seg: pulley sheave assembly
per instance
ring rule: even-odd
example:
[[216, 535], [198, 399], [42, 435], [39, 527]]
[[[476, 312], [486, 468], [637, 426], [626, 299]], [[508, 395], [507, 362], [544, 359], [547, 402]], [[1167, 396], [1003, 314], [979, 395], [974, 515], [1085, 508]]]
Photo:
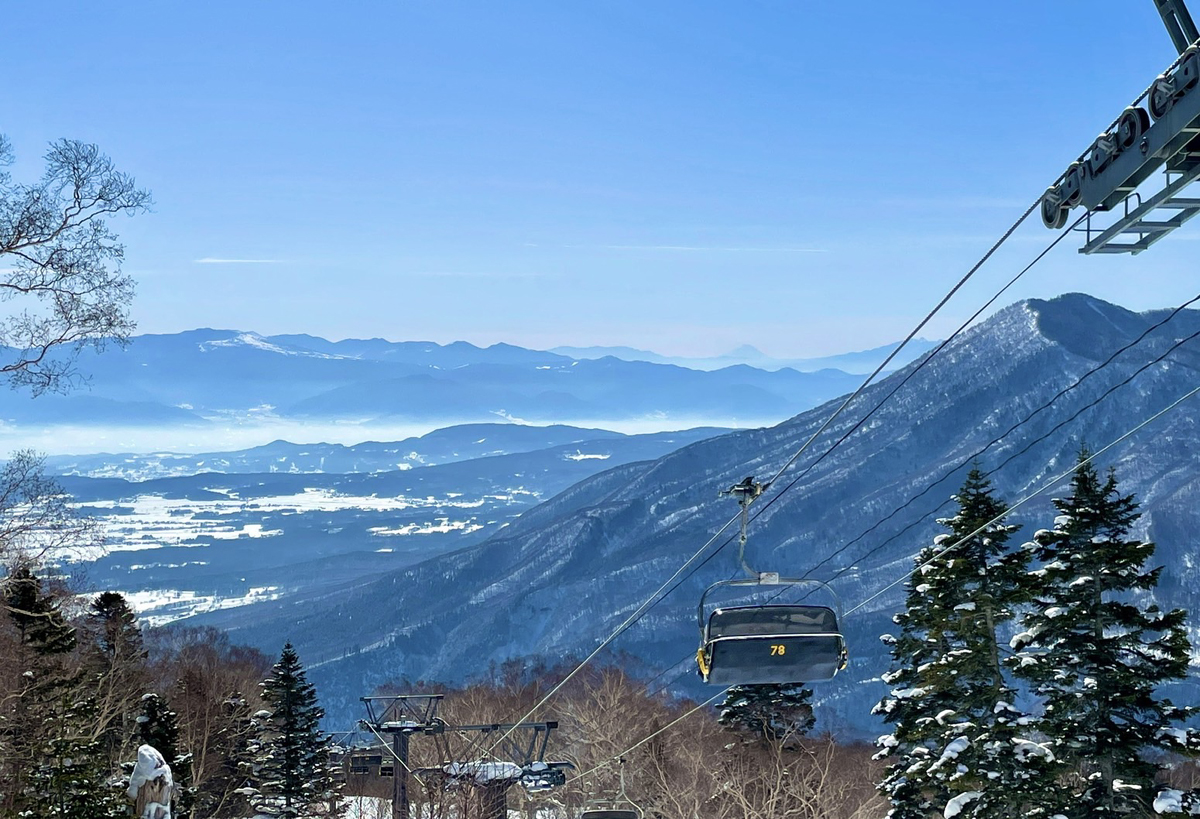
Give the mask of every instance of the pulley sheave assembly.
[[[1066, 226], [1072, 209], [1083, 206], [1089, 213], [1085, 227], [1087, 238], [1081, 253], [1140, 253], [1200, 212], [1200, 199], [1180, 196], [1183, 190], [1200, 176], [1200, 42], [1200, 36], [1183, 0], [1153, 0], [1180, 55], [1178, 60], [1153, 82], [1149, 90], [1119, 116], [1115, 124], [1096, 139], [1079, 160], [1071, 164], [1040, 199], [1040, 214], [1045, 225], [1055, 230]], [[1161, 168], [1167, 178], [1161, 190], [1145, 197], [1138, 193], [1138, 187]], [[1102, 228], [1092, 226], [1091, 213], [1112, 211], [1119, 214], [1110, 226]]]

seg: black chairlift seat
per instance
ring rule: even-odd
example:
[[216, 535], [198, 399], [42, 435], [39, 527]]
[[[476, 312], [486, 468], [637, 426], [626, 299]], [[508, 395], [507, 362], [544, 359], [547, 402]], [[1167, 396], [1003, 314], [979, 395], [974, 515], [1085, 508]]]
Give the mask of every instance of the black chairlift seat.
[[752, 605], [718, 608], [712, 611], [702, 629], [702, 644], [697, 656], [701, 678], [708, 683], [723, 685], [779, 684], [820, 682], [832, 679], [848, 663], [844, 636], [840, 633], [835, 612], [827, 606], [793, 605]]
[[643, 819], [643, 812], [635, 805], [623, 796], [624, 786], [622, 779], [622, 796], [616, 799], [592, 800], [585, 803], [578, 819]]
[[697, 655], [698, 670], [705, 683], [721, 685], [803, 684], [830, 680], [846, 665], [848, 657], [844, 638], [839, 629], [837, 612], [825, 605], [768, 604], [716, 607], [706, 616], [706, 600], [715, 591], [729, 589], [759, 591], [766, 587], [778, 587], [774, 599], [788, 589], [805, 586], [828, 595], [841, 610], [837, 595], [829, 584], [815, 579], [782, 577], [778, 572], [755, 572], [745, 561], [745, 551], [750, 506], [772, 482], [760, 483], [749, 477], [722, 493], [737, 497], [740, 508], [739, 562], [750, 577], [720, 581], [709, 587], [701, 596], [697, 612], [701, 643]]

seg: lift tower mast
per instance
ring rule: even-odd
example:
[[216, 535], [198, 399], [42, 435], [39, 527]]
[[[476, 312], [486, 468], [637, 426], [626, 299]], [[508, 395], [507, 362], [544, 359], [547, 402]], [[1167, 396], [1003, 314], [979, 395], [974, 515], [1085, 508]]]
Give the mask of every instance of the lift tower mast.
[[[1089, 211], [1084, 229], [1088, 236], [1081, 253], [1140, 253], [1200, 212], [1200, 200], [1179, 195], [1200, 176], [1200, 42], [1200, 34], [1183, 0], [1153, 0], [1180, 57], [1154, 81], [1149, 90], [1122, 112], [1116, 123], [1106, 131], [1048, 188], [1039, 205], [1044, 225], [1057, 230], [1066, 225], [1071, 209], [1081, 205]], [[1137, 190], [1156, 170], [1163, 169], [1166, 181], [1159, 191], [1144, 196]], [[1093, 226], [1092, 213], [1115, 212], [1117, 217], [1106, 227]]]
[[1155, 0], [1156, 5], [1171, 38], [1179, 54], [1183, 54], [1188, 47], [1200, 39], [1200, 35], [1183, 0]]
[[363, 721], [375, 735], [391, 735], [393, 744], [392, 753], [398, 764], [393, 769], [392, 819], [409, 819], [408, 773], [409, 747], [409, 736], [418, 733], [436, 736], [445, 732], [445, 722], [437, 716], [438, 707], [443, 698], [442, 694], [425, 695], [401, 695], [361, 697], [368, 714], [368, 719]]

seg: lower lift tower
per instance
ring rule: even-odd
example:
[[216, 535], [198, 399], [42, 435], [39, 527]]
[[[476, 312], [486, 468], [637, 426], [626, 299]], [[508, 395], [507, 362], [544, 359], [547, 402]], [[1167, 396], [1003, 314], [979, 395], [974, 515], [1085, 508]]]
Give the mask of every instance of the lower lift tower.
[[369, 717], [364, 722], [373, 733], [381, 736], [390, 735], [392, 739], [392, 751], [397, 763], [393, 768], [392, 819], [409, 819], [408, 775], [409, 771], [409, 738], [414, 734], [439, 735], [445, 731], [445, 723], [437, 716], [438, 706], [443, 698], [443, 694], [417, 695], [405, 695], [362, 697]]
[[[1067, 225], [1070, 211], [1080, 205], [1088, 211], [1085, 224], [1086, 240], [1081, 253], [1140, 253], [1200, 212], [1200, 199], [1181, 195], [1200, 174], [1200, 34], [1183, 0], [1153, 0], [1179, 56], [1137, 101], [1121, 113], [1115, 124], [1099, 136], [1077, 160], [1047, 189], [1039, 205], [1044, 225], [1057, 230]], [[1138, 187], [1160, 168], [1164, 171], [1165, 181], [1161, 189], [1143, 196]], [[1115, 213], [1115, 218], [1106, 226], [1093, 226], [1093, 213]]]
[[566, 784], [566, 769], [574, 767], [570, 762], [544, 760], [550, 735], [559, 726], [556, 721], [503, 724], [452, 725], [447, 727], [447, 732], [479, 735], [483, 742], [470, 741], [475, 753], [483, 751], [486, 758], [466, 759], [452, 752], [445, 734], [435, 737], [443, 763], [435, 768], [422, 768], [416, 772], [426, 784], [444, 793], [455, 790], [471, 794], [471, 804], [460, 805], [462, 815], [478, 816], [482, 819], [505, 819], [507, 815], [507, 791], [518, 783], [529, 793], [547, 791]]

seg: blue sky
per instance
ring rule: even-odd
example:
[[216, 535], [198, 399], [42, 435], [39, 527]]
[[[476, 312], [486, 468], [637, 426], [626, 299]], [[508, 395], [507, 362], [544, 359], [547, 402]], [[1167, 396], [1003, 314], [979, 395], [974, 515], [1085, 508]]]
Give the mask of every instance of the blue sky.
[[[748, 342], [776, 356], [819, 355], [897, 340], [1116, 114], [1175, 57], [1151, 0], [948, 2], [669, 1], [421, 2], [19, 4], [6, 10], [4, 132], [18, 153], [17, 177], [35, 175], [46, 143], [63, 136], [95, 142], [155, 194], [155, 212], [116, 225], [127, 245], [126, 269], [140, 282], [134, 315], [145, 333], [202, 326], [354, 337], [551, 345], [626, 344], [673, 354], [715, 354]], [[1189, 226], [1139, 257], [1082, 257], [1065, 244], [1005, 300], [1080, 290], [1138, 309], [1174, 305], [1193, 295], [1198, 228]], [[1035, 217], [924, 336], [945, 334], [1053, 237]]]

